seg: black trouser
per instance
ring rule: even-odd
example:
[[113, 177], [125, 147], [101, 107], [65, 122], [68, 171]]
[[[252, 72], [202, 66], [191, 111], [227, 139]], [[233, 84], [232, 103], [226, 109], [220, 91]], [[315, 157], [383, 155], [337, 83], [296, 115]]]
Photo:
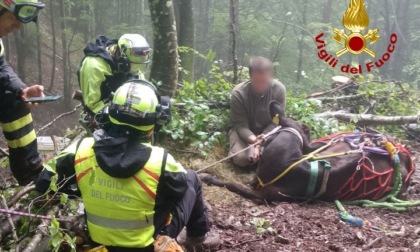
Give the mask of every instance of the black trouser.
[[202, 194], [201, 182], [194, 171], [188, 169], [187, 173], [188, 183], [188, 188], [182, 200], [178, 202], [173, 213], [173, 219], [170, 225], [165, 229], [164, 233], [173, 238], [177, 237], [184, 227], [188, 228], [187, 229], [188, 236], [195, 237], [199, 237], [204, 235], [210, 230], [210, 226], [207, 214], [208, 213], [208, 209], [204, 202]]
[[16, 99], [14, 95], [10, 93], [7, 93], [1, 97], [2, 101], [0, 103], [0, 124], [7, 142], [9, 149], [9, 158], [11, 171], [19, 183], [21, 185], [25, 185], [35, 180], [42, 169], [42, 160], [38, 152], [37, 146], [37, 142], [30, 111], [24, 102]]
[[[210, 226], [207, 215], [208, 209], [204, 202], [202, 195], [201, 183], [195, 172], [191, 170], [187, 170], [188, 188], [182, 200], [176, 204], [175, 209], [172, 213], [173, 217], [171, 224], [165, 228], [165, 229], [162, 233], [176, 239], [177, 237], [184, 227], [187, 227], [188, 236], [195, 237], [199, 237], [205, 235], [210, 230]], [[150, 247], [141, 249], [115, 248], [106, 247], [111, 252], [146, 252], [153, 251], [153, 247], [151, 245]]]

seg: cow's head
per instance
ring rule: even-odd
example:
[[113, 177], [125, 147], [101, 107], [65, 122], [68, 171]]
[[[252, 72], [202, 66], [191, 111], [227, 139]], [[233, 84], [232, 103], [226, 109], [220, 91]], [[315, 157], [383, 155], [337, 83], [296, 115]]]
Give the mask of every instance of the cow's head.
[[[278, 115], [280, 118], [279, 126], [280, 125], [284, 127], [292, 127], [298, 130], [310, 140], [310, 128], [306, 125], [297, 121], [294, 121], [290, 119], [287, 119], [285, 113], [285, 108], [277, 101], [272, 100], [269, 105], [271, 118], [273, 118]], [[283, 124], [286, 120], [287, 122], [288, 123], [284, 124]]]

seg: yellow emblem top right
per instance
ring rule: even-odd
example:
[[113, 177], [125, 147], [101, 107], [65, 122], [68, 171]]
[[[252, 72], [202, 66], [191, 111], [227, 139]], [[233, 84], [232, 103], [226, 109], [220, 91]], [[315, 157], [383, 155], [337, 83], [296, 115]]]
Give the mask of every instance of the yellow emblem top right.
[[334, 41], [344, 46], [343, 48], [335, 53], [338, 58], [348, 52], [352, 54], [356, 55], [360, 54], [364, 52], [373, 57], [377, 56], [375, 52], [367, 47], [367, 44], [373, 44], [378, 41], [381, 37], [378, 33], [378, 29], [368, 30], [368, 32], [363, 35], [363, 31], [369, 26], [369, 17], [367, 13], [364, 0], [350, 0], [350, 4], [343, 17], [342, 22], [345, 28], [346, 28], [351, 32], [348, 35], [342, 28], [341, 30], [336, 28], [334, 30], [334, 36], [332, 37]]

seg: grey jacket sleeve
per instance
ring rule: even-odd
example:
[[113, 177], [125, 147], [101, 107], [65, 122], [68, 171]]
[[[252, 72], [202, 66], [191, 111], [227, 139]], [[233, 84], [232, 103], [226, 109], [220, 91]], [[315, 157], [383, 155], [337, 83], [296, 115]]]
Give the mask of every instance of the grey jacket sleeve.
[[278, 81], [274, 81], [275, 88], [274, 93], [274, 99], [278, 101], [282, 106], [284, 109], [286, 106], [286, 88], [282, 83]]
[[239, 92], [233, 91], [231, 99], [231, 109], [230, 113], [231, 123], [233, 130], [236, 130], [239, 136], [242, 140], [246, 142], [249, 136], [253, 135], [252, 131], [250, 130], [247, 115], [246, 107], [243, 100], [240, 95]]

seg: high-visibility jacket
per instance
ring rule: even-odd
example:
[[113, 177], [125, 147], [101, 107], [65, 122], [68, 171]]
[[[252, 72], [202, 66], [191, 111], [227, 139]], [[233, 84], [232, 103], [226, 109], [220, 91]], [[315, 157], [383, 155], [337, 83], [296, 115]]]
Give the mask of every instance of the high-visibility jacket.
[[45, 170], [40, 176], [37, 182], [37, 190], [44, 192], [48, 190], [52, 176], [57, 173], [61, 191], [73, 195], [81, 195], [85, 204], [89, 230], [90, 235], [94, 241], [100, 244], [114, 247], [133, 248], [145, 248], [165, 229], [177, 203], [183, 198], [188, 188], [187, 173], [183, 166], [168, 153], [165, 160], [164, 149], [144, 143], [139, 139], [131, 137], [125, 138], [115, 138], [110, 136], [105, 132], [95, 134], [95, 138], [89, 138], [73, 143], [55, 158], [55, 172]]
[[134, 175], [128, 178], [115, 178], [110, 176], [100, 169], [93, 150], [94, 138], [88, 138], [82, 141], [76, 152], [74, 163], [75, 167], [77, 183], [82, 195], [85, 206], [88, 227], [91, 238], [96, 242], [108, 246], [135, 248], [143, 248], [153, 244], [154, 238], [155, 228], [153, 224], [155, 203], [156, 195], [160, 177], [164, 168], [165, 152], [163, 148], [153, 147], [150, 157], [146, 164]]
[[[110, 51], [114, 50], [117, 45], [118, 41], [117, 39], [110, 39], [104, 36], [99, 36], [94, 43], [89, 43], [84, 50], [85, 57], [83, 59], [80, 65], [80, 69], [78, 71], [79, 83], [83, 96], [83, 101], [86, 108], [95, 114], [101, 111], [106, 105], [104, 101], [110, 98], [111, 93], [116, 91], [123, 83], [134, 77], [133, 75], [119, 72], [118, 65], [111, 56]], [[139, 72], [139, 78], [144, 79], [143, 73]]]

